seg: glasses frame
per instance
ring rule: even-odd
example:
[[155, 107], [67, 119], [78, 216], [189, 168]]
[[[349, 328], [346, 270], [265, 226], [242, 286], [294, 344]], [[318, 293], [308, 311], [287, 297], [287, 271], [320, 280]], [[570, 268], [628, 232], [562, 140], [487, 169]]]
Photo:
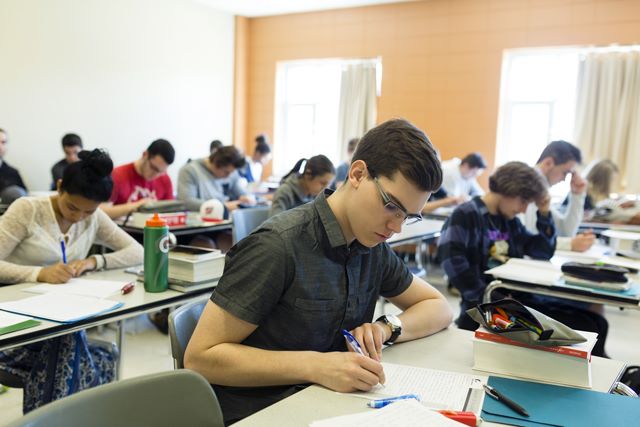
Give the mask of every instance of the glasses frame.
[[374, 183], [382, 199], [385, 209], [390, 210], [389, 206], [396, 210], [396, 213], [393, 215], [398, 219], [402, 219], [402, 223], [406, 225], [414, 224], [423, 220], [422, 214], [415, 214], [407, 212], [407, 210], [391, 199], [391, 198], [386, 192], [380, 183], [377, 177], [373, 177]]

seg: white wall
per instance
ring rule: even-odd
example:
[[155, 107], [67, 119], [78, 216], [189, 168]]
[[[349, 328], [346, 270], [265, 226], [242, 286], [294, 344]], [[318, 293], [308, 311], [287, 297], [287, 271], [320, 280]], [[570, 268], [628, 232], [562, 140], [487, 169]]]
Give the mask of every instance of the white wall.
[[135, 160], [154, 139], [166, 138], [174, 145], [178, 157], [169, 171], [174, 183], [179, 168], [189, 158], [206, 156], [210, 140], [220, 139], [227, 144], [231, 143], [232, 129], [234, 22], [232, 14], [219, 12], [191, 0], [0, 0], [0, 127], [8, 131], [9, 139], [6, 161], [19, 169], [30, 190], [46, 189], [50, 182], [50, 166], [62, 157], [60, 139], [67, 132], [79, 133], [88, 148], [103, 147], [109, 150], [116, 165]]

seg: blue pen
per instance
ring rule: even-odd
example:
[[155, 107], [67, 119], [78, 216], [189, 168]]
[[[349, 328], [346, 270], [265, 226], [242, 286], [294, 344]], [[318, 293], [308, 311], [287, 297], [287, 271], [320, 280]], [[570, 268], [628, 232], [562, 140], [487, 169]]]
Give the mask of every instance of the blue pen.
[[60, 243], [61, 249], [63, 261], [64, 264], [67, 264], [66, 249], [64, 239], [60, 241]]
[[357, 353], [363, 356], [365, 356], [365, 355], [357, 340], [355, 338], [350, 332], [344, 329], [343, 328], [342, 333], [343, 335], [352, 349]]
[[420, 396], [415, 394], [408, 394], [404, 395], [382, 399], [372, 400], [367, 403], [367, 406], [371, 408], [382, 408], [394, 402], [401, 400], [416, 399], [414, 400], [421, 401]]

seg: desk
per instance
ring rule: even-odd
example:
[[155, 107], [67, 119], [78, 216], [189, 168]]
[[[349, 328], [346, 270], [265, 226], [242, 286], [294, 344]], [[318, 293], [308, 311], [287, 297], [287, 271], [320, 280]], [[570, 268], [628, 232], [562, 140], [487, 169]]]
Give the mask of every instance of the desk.
[[[228, 230], [232, 230], [232, 221], [226, 220], [220, 223], [208, 222], [201, 222], [197, 224], [190, 224], [183, 226], [175, 226], [169, 228], [169, 232], [177, 236], [193, 236], [199, 234]], [[123, 226], [119, 224], [121, 228], [137, 240], [142, 240], [143, 232], [143, 228], [133, 226], [129, 225]]]
[[416, 267], [419, 271], [418, 276], [425, 273], [422, 260], [425, 252], [424, 243], [430, 241], [437, 239], [440, 235], [441, 230], [445, 221], [432, 219], [425, 219], [414, 224], [403, 226], [401, 233], [395, 234], [386, 242], [392, 247], [409, 243], [416, 243], [416, 249], [415, 257], [416, 261]]
[[[628, 295], [583, 287], [560, 284], [537, 284], [520, 281], [516, 281], [501, 279], [492, 281], [484, 290], [483, 301], [485, 303], [491, 302], [491, 296], [492, 292], [498, 289], [503, 289], [517, 291], [597, 304], [604, 304], [623, 308], [640, 309], [640, 295]], [[567, 261], [589, 262], [593, 262], [600, 258], [596, 256], [592, 258], [588, 255], [584, 255], [580, 253], [576, 253], [573, 259], [570, 252], [563, 251], [559, 251], [549, 262], [557, 266], [559, 272], [561, 264]], [[593, 249], [601, 251], [598, 247]]]
[[[240, 427], [277, 425], [281, 427], [306, 426], [312, 421], [347, 414], [366, 411], [366, 400], [336, 393], [320, 386], [314, 385], [255, 414], [234, 425]], [[397, 344], [383, 351], [383, 360], [387, 362], [465, 373], [486, 374], [471, 369], [473, 362], [472, 332], [450, 328], [432, 336], [411, 342]], [[626, 365], [622, 362], [595, 357], [592, 358], [593, 390], [608, 392], [623, 373]], [[487, 427], [497, 425], [486, 422], [481, 425]]]
[[582, 231], [590, 229], [599, 234], [602, 231], [610, 229], [623, 231], [636, 232], [640, 233], [640, 225], [622, 224], [618, 224], [602, 222], [584, 222], [580, 224], [579, 229]]
[[[212, 282], [210, 287], [187, 293], [183, 293], [171, 290], [159, 293], [146, 293], [141, 283], [137, 283], [134, 291], [129, 294], [116, 296], [109, 298], [124, 303], [120, 308], [75, 323], [65, 324], [42, 320], [40, 325], [0, 336], [0, 350], [7, 349], [52, 338], [92, 327], [118, 321], [118, 327], [116, 333], [116, 343], [122, 354], [122, 320], [142, 314], [152, 312], [209, 297], [217, 282]], [[12, 301], [34, 296], [34, 294], [21, 291], [35, 284], [31, 283], [27, 284], [11, 285], [0, 287], [0, 301]], [[125, 282], [137, 280], [135, 275], [125, 273], [122, 269], [94, 273], [88, 276], [93, 279], [113, 280]]]

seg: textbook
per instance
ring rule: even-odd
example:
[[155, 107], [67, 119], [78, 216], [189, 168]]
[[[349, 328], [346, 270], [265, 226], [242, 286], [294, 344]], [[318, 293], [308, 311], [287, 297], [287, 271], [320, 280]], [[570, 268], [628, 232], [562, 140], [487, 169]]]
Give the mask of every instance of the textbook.
[[592, 332], [577, 331], [586, 338], [586, 342], [569, 346], [555, 346], [551, 347], [533, 346], [514, 341], [499, 334], [492, 333], [481, 326], [475, 333], [473, 340], [474, 356], [474, 364], [473, 369], [488, 372], [506, 375], [543, 382], [587, 388], [591, 388], [591, 352], [597, 340], [597, 334]]
[[178, 281], [196, 283], [210, 281], [221, 277], [224, 269], [225, 257], [219, 250], [188, 246], [177, 246], [169, 252], [169, 262], [168, 266], [169, 272], [169, 279]]
[[209, 280], [202, 282], [189, 282], [170, 278], [169, 281], [168, 288], [180, 292], [186, 293], [199, 290], [204, 289], [210, 288], [217, 285], [218, 279]]

